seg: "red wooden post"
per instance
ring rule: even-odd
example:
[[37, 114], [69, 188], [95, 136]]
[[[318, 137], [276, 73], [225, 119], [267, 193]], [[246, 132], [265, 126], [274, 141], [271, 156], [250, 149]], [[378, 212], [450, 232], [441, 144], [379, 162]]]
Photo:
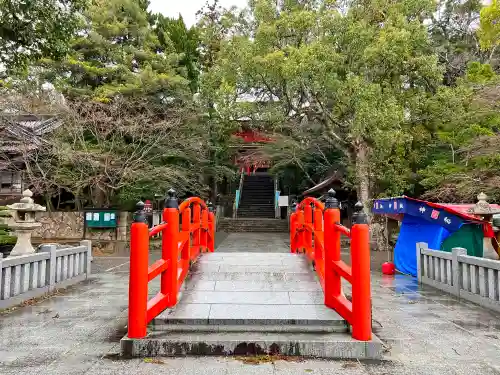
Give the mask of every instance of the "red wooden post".
[[297, 204], [292, 205], [292, 213], [290, 216], [290, 249], [292, 253], [296, 253], [297, 251], [297, 237], [296, 239], [297, 231]]
[[214, 240], [215, 242], [215, 215], [213, 211], [213, 207], [210, 203], [209, 207], [208, 222], [208, 251], [210, 252], [214, 252], [215, 245]]
[[304, 210], [304, 222], [306, 226], [304, 234], [304, 240], [306, 252], [308, 257], [311, 259], [313, 243], [312, 242], [312, 230], [311, 232], [312, 225], [312, 221], [313, 217], [312, 212], [312, 208], [310, 203], [309, 203], [305, 205]]
[[131, 226], [130, 239], [130, 263], [129, 296], [128, 333], [128, 338], [142, 338], [146, 336], [147, 332], [147, 312], [148, 290], [148, 262], [149, 240], [149, 232], [144, 213], [144, 202], [139, 202], [136, 207], [138, 209], [134, 215], [134, 221]]
[[201, 220], [200, 241], [200, 253], [203, 251], [207, 251], [208, 245], [208, 211], [207, 209], [203, 209], [201, 216]]
[[323, 231], [323, 211], [319, 208], [314, 208], [314, 232], [315, 230], [314, 239], [314, 252], [316, 265], [323, 264], [324, 256], [321, 241], [321, 234]]
[[[182, 232], [187, 233], [189, 233], [191, 228], [191, 211], [190, 207], [186, 207], [182, 213]], [[189, 264], [189, 262], [191, 258], [191, 249], [190, 247], [191, 243], [190, 236], [188, 236], [187, 240], [183, 246], [181, 250], [181, 259]]]
[[335, 191], [332, 188], [328, 193], [328, 197], [325, 203], [324, 224], [325, 264], [325, 288], [324, 292], [325, 300], [325, 304], [327, 307], [334, 308], [336, 298], [340, 297], [341, 293], [341, 277], [334, 271], [333, 262], [340, 260], [340, 232], [335, 229], [335, 224], [340, 223], [340, 213], [338, 201], [335, 197]]
[[196, 229], [193, 232], [193, 241], [192, 246], [195, 247], [199, 247], [200, 245], [200, 238], [201, 230], [199, 226], [201, 225], [201, 207], [200, 205], [196, 203], [193, 207], [193, 223]]
[[370, 273], [370, 261], [369, 228], [366, 215], [363, 211], [363, 204], [359, 202], [355, 206], [355, 213], [353, 216], [353, 226], [351, 230], [351, 248], [352, 270], [352, 305], [353, 315], [352, 334], [353, 338], [362, 341], [370, 341], [372, 336], [371, 323], [371, 302]]
[[175, 306], [177, 302], [178, 286], [178, 256], [179, 250], [178, 246], [179, 234], [179, 219], [178, 202], [173, 189], [169, 190], [163, 214], [163, 220], [168, 223], [168, 225], [163, 234], [162, 258], [168, 261], [169, 265], [166, 271], [161, 274], [161, 293], [168, 296], [168, 303], [167, 307], [171, 307]]
[[299, 207], [296, 214], [297, 214], [296, 223], [297, 232], [298, 232], [296, 236], [296, 252], [301, 252], [305, 248], [304, 235], [304, 211]]

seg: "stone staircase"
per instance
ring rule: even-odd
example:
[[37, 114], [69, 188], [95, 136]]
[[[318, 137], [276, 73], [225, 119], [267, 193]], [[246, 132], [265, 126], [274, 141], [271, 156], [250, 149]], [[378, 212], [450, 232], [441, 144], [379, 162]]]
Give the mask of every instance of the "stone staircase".
[[[325, 307], [321, 287], [305, 257], [292, 254], [244, 253], [212, 253], [203, 255], [193, 267], [191, 277], [186, 281], [177, 306], [162, 313], [150, 322], [147, 338], [141, 339], [131, 339], [124, 337], [121, 342], [121, 351], [123, 356], [144, 357], [198, 355], [244, 355], [267, 354], [328, 358], [379, 359], [383, 354], [383, 345], [377, 337], [368, 342], [355, 341], [351, 336], [347, 322], [333, 310]], [[159, 288], [159, 283], [150, 287], [150, 299]]]
[[279, 233], [284, 233], [289, 231], [288, 220], [276, 219], [268, 219], [246, 218], [220, 218], [217, 227], [217, 231], [220, 232], [233, 233], [244, 232]]
[[237, 214], [237, 218], [275, 218], [275, 210], [274, 201], [275, 197], [274, 186], [274, 179], [269, 173], [258, 173], [257, 174], [244, 176], [242, 193]]

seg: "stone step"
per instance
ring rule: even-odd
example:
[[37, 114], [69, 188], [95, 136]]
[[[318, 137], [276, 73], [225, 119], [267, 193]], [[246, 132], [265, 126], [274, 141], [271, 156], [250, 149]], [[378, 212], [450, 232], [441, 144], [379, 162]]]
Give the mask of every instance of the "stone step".
[[251, 225], [271, 226], [282, 225], [288, 225], [288, 220], [284, 219], [268, 218], [245, 218], [239, 217], [237, 218], [222, 218], [219, 220], [219, 224], [224, 224], [224, 223], [228, 224]]
[[265, 227], [247, 226], [249, 227], [239, 226], [222, 226], [217, 228], [217, 232], [236, 233], [288, 233], [288, 228]]
[[[253, 226], [248, 226], [246, 227], [236, 227], [231, 231], [234, 232], [266, 232], [265, 227]], [[265, 215], [266, 214], [259, 214], [255, 213], [257, 214], [241, 214], [240, 217], [251, 218], [270, 218], [274, 216], [274, 213], [273, 215], [269, 214]], [[283, 228], [273, 227], [275, 228], [268, 228], [270, 229], [266, 231], [270, 233], [273, 232], [281, 233], [284, 232]]]
[[[307, 305], [273, 305], [229, 304], [189, 304], [184, 302], [179, 309], [168, 309], [151, 321], [151, 327], [170, 325], [190, 325], [194, 326], [201, 325], [212, 325], [219, 326], [221, 331], [225, 331], [223, 327], [243, 325], [248, 326], [284, 326], [305, 327], [310, 326], [330, 328], [343, 333], [348, 325], [344, 320], [333, 311], [321, 305], [311, 307]], [[193, 311], [187, 311], [188, 307]]]
[[244, 200], [246, 201], [241, 201], [238, 210], [245, 207], [245, 208], [250, 209], [258, 209], [262, 208], [265, 209], [274, 208], [274, 203], [271, 199], [271, 201], [256, 200]]
[[268, 213], [269, 218], [247, 217], [244, 216], [263, 216], [267, 213], [265, 211], [245, 212], [238, 211], [239, 218], [235, 219], [228, 218], [224, 218], [219, 221], [217, 227], [217, 231], [224, 232], [276, 232], [283, 233], [288, 232], [288, 220], [275, 219], [271, 217], [274, 216], [274, 209], [273, 211]]
[[[238, 212], [239, 217], [242, 218], [271, 218], [275, 216], [275, 212], [270, 212], [261, 211], [257, 212]], [[266, 226], [260, 225], [247, 225], [247, 227], [254, 227], [256, 228], [261, 227], [261, 228]], [[282, 229], [282, 227], [274, 225], [273, 228], [280, 229]]]
[[266, 227], [281, 227], [288, 226], [288, 222], [282, 223], [278, 223], [270, 222], [264, 223], [259, 219], [268, 220], [274, 219], [270, 217], [264, 218], [250, 218], [238, 216], [239, 221], [219, 221], [218, 225], [230, 225], [243, 227], [243, 226]]
[[264, 211], [267, 213], [274, 213], [275, 212], [273, 204], [265, 205], [260, 205], [248, 204], [247, 206], [243, 205], [238, 208], [238, 213], [247, 212], [260, 212]]
[[382, 343], [376, 336], [369, 342], [355, 341], [349, 333], [283, 333], [261, 332], [193, 332], [179, 333], [158, 331], [160, 332], [151, 332], [145, 339], [131, 339], [124, 337], [121, 341], [121, 354], [126, 357], [163, 357], [197, 355], [218, 355], [222, 356], [233, 355], [259, 355], [266, 354], [335, 359], [382, 359], [384, 347]]
[[338, 313], [322, 304], [291, 304], [289, 297], [286, 292], [276, 293], [261, 290], [245, 291], [246, 301], [242, 301], [243, 297], [238, 293], [233, 292], [233, 296], [226, 296], [232, 292], [222, 293], [216, 291], [205, 296], [199, 291], [192, 292], [188, 303], [189, 292], [185, 292], [180, 297], [180, 303], [173, 308], [164, 311], [152, 320], [152, 325], [175, 324], [187, 324], [194, 325], [198, 324], [235, 325], [323, 325], [327, 326], [340, 325], [345, 325], [345, 321]]
[[151, 332], [178, 333], [198, 332], [203, 333], [215, 333], [224, 332], [228, 333], [232, 332], [236, 333], [251, 332], [278, 333], [347, 333], [350, 329], [348, 324], [322, 325], [237, 325], [226, 325], [208, 324], [204, 325], [200, 324], [191, 325], [185, 324], [159, 324], [150, 327]]

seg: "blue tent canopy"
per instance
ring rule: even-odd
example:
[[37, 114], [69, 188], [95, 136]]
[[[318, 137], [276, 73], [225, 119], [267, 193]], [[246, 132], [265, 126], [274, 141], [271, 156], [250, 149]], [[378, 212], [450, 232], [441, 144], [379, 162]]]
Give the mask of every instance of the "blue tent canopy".
[[420, 242], [427, 242], [430, 248], [440, 249], [442, 242], [453, 233], [459, 230], [461, 226], [468, 222], [466, 218], [451, 213], [450, 210], [433, 203], [417, 200], [406, 197], [399, 197], [395, 198], [380, 199], [375, 201], [372, 210], [374, 214], [382, 214], [402, 221], [399, 236], [394, 251], [394, 261], [396, 269], [402, 273], [417, 276], [416, 244]]

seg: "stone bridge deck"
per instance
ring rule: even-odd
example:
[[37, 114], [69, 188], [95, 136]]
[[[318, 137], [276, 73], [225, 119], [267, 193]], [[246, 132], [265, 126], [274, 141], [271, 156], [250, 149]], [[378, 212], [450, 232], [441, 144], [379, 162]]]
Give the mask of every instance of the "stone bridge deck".
[[[277, 235], [260, 243], [258, 237], [254, 236], [254, 241], [244, 241], [244, 233], [237, 239], [231, 235], [221, 244], [215, 253], [204, 254], [193, 267], [186, 281], [177, 306], [162, 313], [150, 324], [148, 337], [143, 340], [132, 340], [125, 338], [122, 342], [122, 349], [125, 354], [136, 356], [151, 356], [197, 354], [235, 354], [274, 353], [335, 358], [379, 358], [382, 354], [382, 346], [378, 338], [368, 343], [355, 341], [351, 338], [347, 322], [333, 310], [324, 306], [323, 294], [319, 281], [304, 256], [288, 253], [288, 248], [282, 236]], [[159, 287], [158, 281], [150, 287], [150, 298], [155, 295]], [[245, 251], [258, 249], [262, 252]]]

